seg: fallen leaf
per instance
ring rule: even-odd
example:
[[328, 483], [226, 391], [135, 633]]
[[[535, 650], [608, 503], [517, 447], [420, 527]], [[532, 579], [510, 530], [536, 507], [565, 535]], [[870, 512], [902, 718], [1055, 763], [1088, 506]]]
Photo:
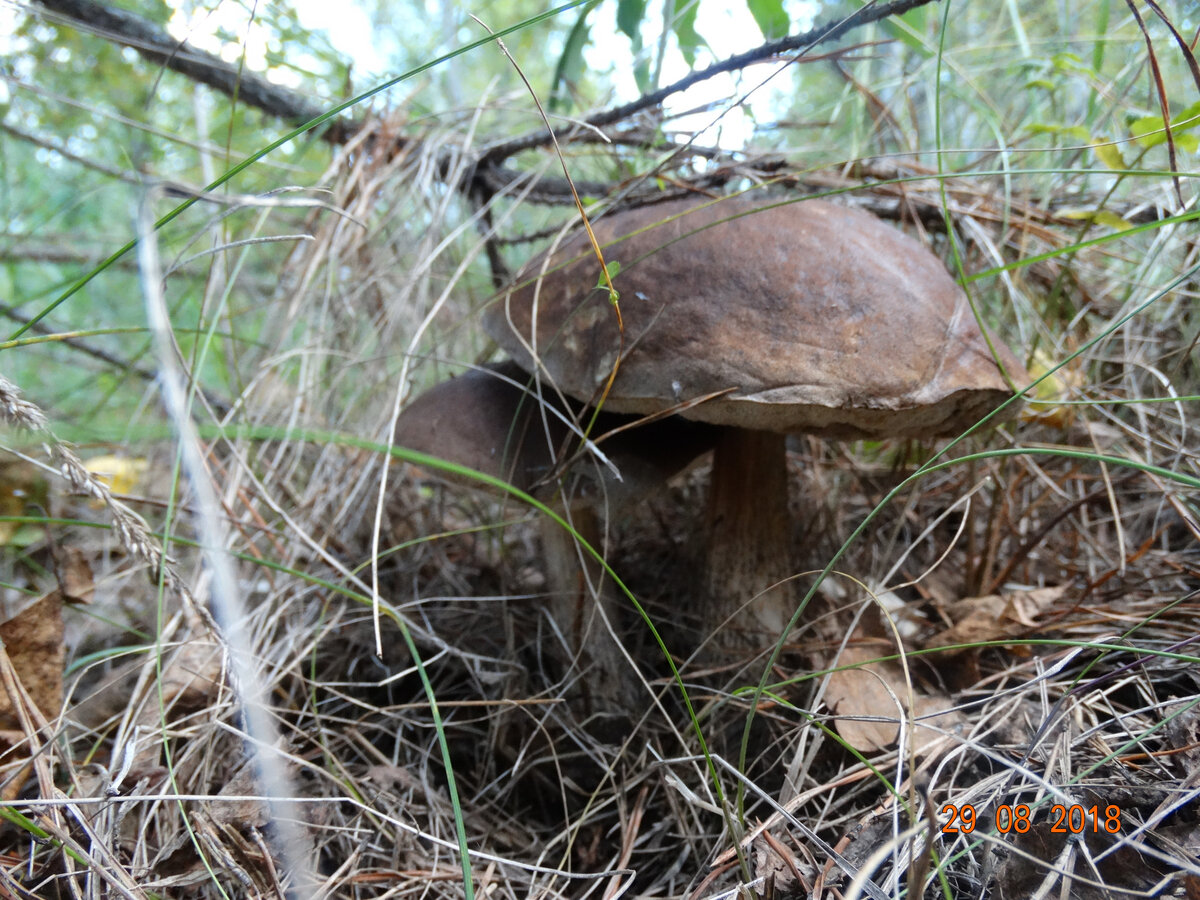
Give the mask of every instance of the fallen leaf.
[[[836, 715], [835, 722], [836, 730], [848, 744], [863, 753], [869, 753], [884, 749], [896, 741], [899, 731], [897, 718], [901, 711], [888, 688], [895, 689], [891, 684], [883, 663], [868, 661], [889, 653], [888, 649], [880, 650], [851, 645], [846, 647], [837, 661], [838, 669], [830, 673], [825, 689], [825, 702]], [[901, 694], [907, 691], [902, 682], [898, 687]]]
[[[29, 515], [45, 515], [49, 502], [49, 490], [48, 481], [42, 471], [32, 464], [6, 455], [0, 459], [0, 517], [19, 517]], [[39, 523], [7, 521], [0, 523], [0, 545], [26, 546], [42, 538], [43, 528]]]
[[102, 455], [87, 460], [84, 464], [85, 468], [99, 480], [106, 484], [114, 494], [127, 494], [137, 487], [145, 475], [149, 467], [149, 463], [145, 458], [123, 457], [115, 455]]
[[261, 789], [252, 763], [246, 762], [219, 791], [216, 799], [208, 805], [209, 813], [215, 822], [244, 829], [265, 827], [271, 820], [270, 808], [266, 799], [260, 796]]
[[[0, 747], [5, 751], [4, 762], [7, 768], [15, 764], [17, 769], [8, 773], [1, 796], [5, 801], [17, 798], [29, 773], [29, 760], [38, 758], [32, 753], [40, 746], [35, 734], [42, 723], [57, 718], [62, 708], [65, 653], [63, 642], [62, 595], [56, 590], [43, 597], [7, 621], [0, 624], [0, 715]], [[39, 779], [50, 781], [49, 769], [39, 770]]]
[[[57, 590], [51, 592], [0, 625], [0, 636], [15, 674], [26, 694], [46, 719], [53, 719], [59, 714], [62, 705], [65, 656], [63, 641], [62, 594]], [[0, 730], [22, 729], [12, 697], [6, 692], [0, 692]]]
[[1193, 771], [1200, 763], [1200, 715], [1189, 701], [1181, 701], [1163, 708], [1163, 714], [1166, 722], [1163, 734], [1172, 756], [1185, 772]]
[[94, 594], [95, 584], [92, 569], [82, 551], [73, 547], [57, 547], [52, 544], [55, 570], [63, 600], [70, 603], [86, 604], [91, 602]]
[[780, 840], [767, 830], [754, 839], [752, 846], [755, 878], [763, 878], [764, 884], [771, 883], [775, 897], [807, 897], [818, 873], [815, 867], [806, 861], [800, 859]]
[[953, 646], [1023, 637], [1039, 626], [1039, 617], [1059, 601], [1068, 588], [1064, 585], [1019, 592], [1013, 592], [968, 598], [941, 607], [941, 612], [954, 624], [924, 640], [924, 648], [952, 647], [945, 652], [952, 654], [964, 652], [965, 648]]
[[872, 661], [892, 654], [891, 646], [875, 643], [848, 645], [837, 661], [838, 670], [830, 674], [825, 691], [825, 702], [836, 715], [834, 722], [838, 733], [852, 747], [862, 753], [872, 753], [895, 744], [899, 737], [900, 715], [908, 715], [912, 729], [906, 742], [909, 750], [920, 755], [926, 753], [951, 729], [963, 721], [950, 698], [915, 684], [910, 692], [902, 665], [896, 660]]
[[[1118, 842], [1119, 837], [1100, 831], [1069, 835], [1053, 832], [1052, 819], [1034, 820], [1026, 833], [1014, 830], [995, 846], [1009, 851], [996, 870], [992, 894], [998, 900], [1024, 900], [1034, 896], [1069, 897], [1073, 900], [1110, 900], [1115, 897], [1150, 896], [1168, 896], [1158, 889], [1167, 882], [1166, 876], [1178, 868], [1155, 855], [1143, 854], [1136, 843]], [[1075, 844], [1075, 852], [1063, 853], [1069, 839]]]

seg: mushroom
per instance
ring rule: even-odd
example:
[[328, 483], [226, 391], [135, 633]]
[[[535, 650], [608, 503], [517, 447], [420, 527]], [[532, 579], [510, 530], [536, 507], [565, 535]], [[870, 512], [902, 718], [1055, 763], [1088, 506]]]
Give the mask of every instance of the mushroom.
[[554, 450], [569, 432], [565, 423], [553, 414], [547, 414], [543, 428], [536, 397], [523, 389], [530, 376], [511, 362], [471, 369], [418, 395], [405, 406], [397, 420], [394, 435], [395, 444], [449, 461], [500, 479], [526, 492], [551, 473], [554, 463]]
[[[1013, 395], [961, 291], [937, 257], [912, 238], [864, 212], [817, 200], [767, 205], [736, 198], [701, 203], [688, 198], [611, 214], [592, 224], [608, 260], [621, 263], [615, 280], [624, 326], [623, 339], [606, 291], [596, 289], [599, 266], [584, 235], [577, 234], [528, 263], [505, 298], [489, 307], [483, 324], [494, 339], [527, 371], [538, 371], [569, 396], [621, 413], [656, 413], [694, 398], [727, 391], [717, 398], [688, 408], [681, 415], [722, 426], [714, 457], [707, 520], [707, 575], [703, 617], [713, 628], [730, 619], [715, 637], [725, 651], [754, 650], [778, 639], [794, 610], [794, 594], [786, 589], [768, 590], [792, 574], [785, 435], [797, 432], [842, 439], [928, 438], [961, 432]], [[1009, 377], [1021, 384], [1025, 370], [1008, 349], [992, 341]], [[619, 369], [607, 395], [603, 392], [620, 354]]]
[[[580, 438], [567, 423], [576, 420], [573, 412], [538, 398], [529, 375], [510, 362], [471, 370], [431, 388], [407, 404], [398, 418], [394, 434], [395, 444], [495, 476], [557, 508], [580, 536], [594, 548], [603, 548], [603, 530], [596, 509], [605, 502], [620, 507], [639, 499], [713, 445], [714, 430], [699, 423], [668, 420], [617, 433], [605, 442], [603, 463], [579, 461], [556, 479], [558, 454], [579, 445]], [[567, 694], [581, 716], [627, 719], [636, 697], [637, 684], [610, 629], [617, 624], [620, 602], [602, 568], [559, 524], [547, 518], [542, 521], [541, 535], [549, 595], [546, 607], [562, 640], [564, 654], [557, 654], [565, 676], [578, 674]], [[598, 419], [596, 435], [630, 422], [628, 418], [606, 414]], [[462, 483], [463, 479], [442, 475], [443, 479]]]

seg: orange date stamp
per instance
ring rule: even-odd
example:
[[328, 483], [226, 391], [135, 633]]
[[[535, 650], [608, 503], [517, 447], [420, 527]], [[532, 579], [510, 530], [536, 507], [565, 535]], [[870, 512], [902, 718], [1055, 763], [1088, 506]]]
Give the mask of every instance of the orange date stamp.
[[[1113, 803], [1102, 808], [1098, 805], [1091, 806], [1055, 804], [1049, 808], [1050, 833], [1072, 834], [1099, 833], [1118, 834], [1121, 830], [1121, 809]], [[996, 829], [1001, 834], [1015, 833], [1024, 834], [1034, 825], [1035, 811], [1025, 804], [1008, 805], [1004, 804], [995, 808], [994, 820]], [[946, 818], [940, 832], [947, 834], [971, 834], [981, 822], [973, 805], [945, 804], [941, 809], [941, 816]]]

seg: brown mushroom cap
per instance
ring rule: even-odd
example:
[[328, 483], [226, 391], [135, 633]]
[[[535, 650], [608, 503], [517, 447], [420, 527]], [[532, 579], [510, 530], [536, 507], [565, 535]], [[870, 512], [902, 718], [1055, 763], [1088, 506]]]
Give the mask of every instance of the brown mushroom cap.
[[[580, 439], [571, 437], [565, 419], [576, 418], [576, 412], [561, 409], [549, 391], [539, 400], [529, 375], [514, 363], [507, 361], [470, 370], [436, 385], [411, 400], [398, 417], [394, 433], [395, 444], [493, 475], [526, 492], [539, 486], [556, 469], [556, 455], [576, 448]], [[594, 482], [583, 490], [584, 495], [594, 493], [597, 480], [619, 503], [640, 499], [716, 444], [716, 431], [711, 426], [671, 417], [635, 428], [625, 429], [603, 441], [599, 448], [616, 472], [602, 464], [572, 466], [572, 475]], [[597, 438], [632, 421], [633, 417], [602, 413], [592, 432]], [[542, 416], [541, 404], [549, 405]]]
[[549, 438], [537, 410], [537, 399], [521, 388], [530, 377], [512, 362], [505, 363], [470, 370], [454, 378], [436, 385], [415, 398], [404, 408], [396, 422], [394, 440], [397, 445], [456, 463], [504, 480], [524, 491], [551, 472], [554, 460], [550, 447], [559, 445], [566, 432], [566, 426], [551, 416]]
[[[625, 327], [625, 357], [605, 408], [617, 412], [653, 413], [692, 398], [735, 387], [735, 392], [685, 411], [684, 416], [716, 424], [779, 432], [800, 431], [835, 437], [930, 437], [962, 431], [1012, 395], [981, 333], [964, 294], [937, 257], [912, 238], [867, 213], [816, 200], [772, 206], [732, 198], [718, 202], [672, 201], [603, 217], [593, 227], [608, 260], [622, 264], [616, 280]], [[619, 344], [616, 319], [605, 291], [593, 289], [600, 268], [583, 235], [574, 235], [549, 257], [539, 256], [524, 268], [511, 295], [490, 307], [484, 321], [488, 331], [526, 370], [534, 367], [523, 341], [532, 345], [551, 379], [566, 393], [586, 401], [597, 398], [616, 360]], [[1026, 381], [1024, 368], [1005, 346], [993, 343], [1014, 382]]]

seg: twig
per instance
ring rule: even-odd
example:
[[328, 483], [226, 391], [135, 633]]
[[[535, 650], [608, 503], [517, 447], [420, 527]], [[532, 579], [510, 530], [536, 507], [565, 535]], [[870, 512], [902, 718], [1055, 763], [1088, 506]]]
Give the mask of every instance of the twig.
[[[173, 37], [147, 19], [117, 7], [86, 0], [39, 0], [38, 5], [71, 26], [85, 29], [116, 43], [130, 47], [149, 60], [238, 99], [248, 105], [295, 123], [307, 122], [324, 114], [325, 109], [296, 92], [273, 84], [264, 77], [250, 72]], [[340, 121], [331, 124], [321, 136], [330, 143], [340, 143], [359, 126], [355, 123]]]
[[[270, 83], [265, 77], [246, 71], [169, 35], [155, 24], [135, 14], [89, 0], [38, 0], [38, 6], [60, 17], [62, 21], [136, 50], [144, 57], [270, 114], [299, 125], [322, 115], [326, 110], [294, 91]], [[553, 137], [561, 141], [573, 140], [580, 128], [600, 128], [623, 121], [644, 110], [654, 108], [670, 96], [717, 75], [842, 36], [854, 28], [928, 4], [933, 0], [895, 0], [866, 6], [851, 15], [737, 54], [626, 104], [597, 113], [577, 124], [548, 132], [543, 129], [485, 148], [459, 188], [465, 192], [474, 191], [487, 198], [527, 175], [503, 166], [503, 161], [522, 151], [548, 145]], [[558, 202], [570, 197], [570, 187], [562, 179], [547, 179], [529, 199]], [[363, 125], [359, 120], [339, 119], [322, 133], [322, 138], [332, 144], [342, 144]], [[575, 183], [586, 194], [606, 195], [614, 184]], [[440, 177], [446, 178], [459, 167], [447, 163], [436, 167]], [[412, 142], [406, 137], [395, 137], [393, 142], [400, 147]]]
[[[63, 336], [59, 335], [59, 342], [82, 352], [106, 364], [123, 371], [128, 371], [145, 381], [153, 381], [156, 376], [153, 371], [118, 357], [77, 337]], [[0, 314], [23, 325], [30, 324], [30, 330], [40, 335], [51, 336], [56, 334], [55, 330], [40, 323], [33, 323], [31, 317], [23, 315], [14, 308], [0, 301]]]
[[[641, 111], [658, 106], [668, 97], [686, 90], [696, 84], [724, 73], [738, 70], [758, 62], [837, 38], [857, 27], [928, 4], [934, 0], [892, 0], [892, 2], [869, 5], [849, 16], [820, 25], [804, 33], [787, 36], [725, 59], [706, 68], [692, 72], [683, 78], [626, 104], [594, 114], [583, 121], [588, 126], [601, 127], [625, 120]], [[548, 144], [551, 138], [543, 128], [525, 135], [486, 148], [480, 159], [481, 166], [498, 163], [518, 153]], [[553, 131], [557, 140], [568, 141], [575, 128]]]

